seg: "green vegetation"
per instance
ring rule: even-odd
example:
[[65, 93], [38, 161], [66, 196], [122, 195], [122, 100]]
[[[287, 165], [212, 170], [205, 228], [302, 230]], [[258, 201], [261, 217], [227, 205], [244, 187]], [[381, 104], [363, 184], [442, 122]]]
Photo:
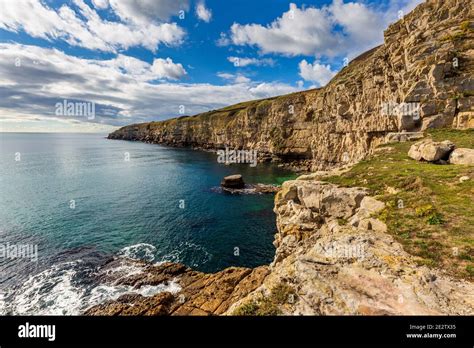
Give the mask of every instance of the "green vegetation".
[[441, 40], [442, 41], [455, 41], [460, 40], [464, 38], [465, 38], [466, 34], [465, 32], [459, 32], [459, 31], [452, 34], [448, 34], [442, 37]]
[[465, 21], [461, 23], [459, 27], [460, 31], [457, 31], [451, 34], [444, 35], [441, 39], [441, 41], [455, 41], [460, 40], [465, 38], [468, 33], [468, 32], [472, 30], [470, 27], [470, 21]]
[[471, 30], [470, 25], [470, 21], [466, 20], [468, 21], [465, 21], [460, 24], [460, 28], [463, 32], [467, 32], [467, 31]]
[[341, 218], [337, 218], [338, 223], [340, 226], [347, 225], [348, 221], [347, 219]]
[[292, 304], [296, 299], [296, 294], [293, 288], [289, 285], [284, 283], [280, 283], [272, 289], [269, 296], [263, 296], [257, 300], [253, 300], [238, 307], [233, 314], [240, 316], [273, 316], [282, 314], [281, 306]]
[[[458, 277], [474, 279], [474, 166], [456, 165], [439, 165], [416, 161], [408, 157], [407, 153], [413, 142], [391, 144], [380, 147], [374, 155], [355, 165], [350, 171], [339, 176], [334, 176], [324, 180], [347, 187], [359, 186], [370, 188], [370, 193], [386, 203], [386, 208], [376, 217], [387, 223], [388, 230], [404, 247], [406, 251], [416, 256], [420, 264], [441, 268]], [[445, 129], [441, 130], [430, 130], [429, 135], [436, 141], [451, 140], [459, 147], [474, 148], [474, 130], [461, 131], [457, 130]], [[472, 179], [462, 182], [458, 181], [461, 176], [468, 176]]]

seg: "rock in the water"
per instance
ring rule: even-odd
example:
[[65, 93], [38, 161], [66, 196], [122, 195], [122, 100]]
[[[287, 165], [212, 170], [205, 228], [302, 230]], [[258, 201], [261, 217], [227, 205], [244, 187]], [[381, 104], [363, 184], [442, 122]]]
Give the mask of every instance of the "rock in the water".
[[245, 184], [243, 180], [242, 175], [238, 174], [234, 174], [236, 175], [225, 176], [221, 182], [221, 186], [225, 188], [237, 189], [241, 189], [245, 187]]
[[454, 164], [461, 164], [474, 165], [474, 149], [464, 148], [458, 148], [453, 151], [450, 155], [449, 159], [449, 163]]
[[447, 140], [440, 142], [435, 142], [431, 139], [426, 139], [428, 140], [423, 140], [412, 145], [408, 153], [408, 156], [418, 161], [423, 160], [430, 162], [434, 162], [442, 160], [448, 160], [450, 153], [454, 150], [455, 146], [451, 141]]

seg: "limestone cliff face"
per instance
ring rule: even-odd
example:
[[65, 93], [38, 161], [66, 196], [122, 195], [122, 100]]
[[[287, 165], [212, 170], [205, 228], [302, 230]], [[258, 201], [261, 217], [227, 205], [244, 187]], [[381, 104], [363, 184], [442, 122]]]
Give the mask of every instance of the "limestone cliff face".
[[[284, 183], [275, 200], [275, 211], [277, 215], [276, 254], [269, 273], [263, 280], [263, 284], [227, 309], [226, 314], [240, 314], [243, 308], [252, 308], [255, 313], [267, 312], [268, 302], [281, 314], [294, 315], [437, 315], [443, 314], [470, 315], [474, 314], [474, 284], [463, 280], [453, 279], [441, 271], [418, 265], [413, 256], [405, 252], [402, 246], [387, 233], [387, 225], [371, 216], [384, 208], [385, 204], [369, 196], [364, 188], [345, 188], [317, 180], [309, 175]], [[278, 301], [274, 300], [275, 289], [283, 289], [287, 291], [278, 291]]]
[[[176, 118], [165, 121], [126, 126], [110, 134], [108, 138], [142, 141], [177, 146], [190, 146], [199, 148], [214, 149], [226, 147], [258, 150], [262, 160], [299, 161], [309, 170], [324, 169], [339, 165], [343, 162], [355, 162], [365, 156], [391, 132], [424, 130], [429, 127], [450, 127], [461, 128], [474, 126], [474, 30], [471, 0], [429, 0], [386, 29], [384, 44], [365, 53], [353, 60], [323, 88], [305, 91], [279, 97], [243, 103], [189, 117]], [[419, 112], [414, 117], [413, 110], [395, 112], [389, 108], [394, 103], [419, 103]]]

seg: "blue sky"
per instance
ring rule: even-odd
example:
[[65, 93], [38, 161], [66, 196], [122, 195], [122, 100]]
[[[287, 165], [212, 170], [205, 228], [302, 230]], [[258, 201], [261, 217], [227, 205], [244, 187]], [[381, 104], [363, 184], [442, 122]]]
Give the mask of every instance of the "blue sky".
[[[349, 59], [383, 42], [383, 30], [418, 4], [420, 0], [354, 1], [332, 0], [295, 1], [271, 0], [197, 0], [72, 0], [68, 1], [26, 0], [0, 0], [0, 131], [16, 131], [103, 132], [131, 123], [165, 119], [183, 114], [192, 114], [246, 100], [262, 98], [325, 85]], [[58, 114], [58, 103], [71, 102], [94, 104], [94, 118], [76, 114]]]

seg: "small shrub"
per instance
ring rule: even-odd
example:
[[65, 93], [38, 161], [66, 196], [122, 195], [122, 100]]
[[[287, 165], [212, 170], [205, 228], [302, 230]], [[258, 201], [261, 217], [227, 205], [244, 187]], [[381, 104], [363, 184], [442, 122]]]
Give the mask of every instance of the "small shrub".
[[281, 283], [272, 289], [271, 296], [272, 301], [278, 304], [283, 304], [288, 303], [290, 296], [291, 295], [295, 296], [295, 292], [291, 286], [287, 284]]
[[435, 211], [432, 205], [430, 204], [426, 205], [424, 205], [415, 209], [415, 213], [417, 217], [423, 217], [427, 216], [432, 215]]
[[244, 316], [274, 316], [282, 314], [282, 312], [279, 306], [289, 303], [289, 299], [292, 294], [296, 298], [295, 292], [291, 286], [284, 283], [280, 283], [271, 290], [270, 296], [266, 297], [262, 296], [260, 299], [251, 301], [242, 305], [236, 309], [233, 313], [233, 315]]
[[341, 218], [337, 218], [338, 223], [340, 226], [347, 225], [348, 222], [347, 219]]
[[465, 21], [460, 24], [460, 29], [464, 32], [468, 32], [466, 31], [470, 30], [470, 23], [469, 21]]
[[250, 301], [250, 302], [244, 304], [239, 307], [235, 310], [233, 314], [239, 316], [253, 316], [257, 315], [259, 309], [259, 305], [254, 301]]
[[443, 217], [440, 213], [436, 212], [430, 214], [427, 219], [428, 224], [433, 225], [440, 225], [444, 223]]

